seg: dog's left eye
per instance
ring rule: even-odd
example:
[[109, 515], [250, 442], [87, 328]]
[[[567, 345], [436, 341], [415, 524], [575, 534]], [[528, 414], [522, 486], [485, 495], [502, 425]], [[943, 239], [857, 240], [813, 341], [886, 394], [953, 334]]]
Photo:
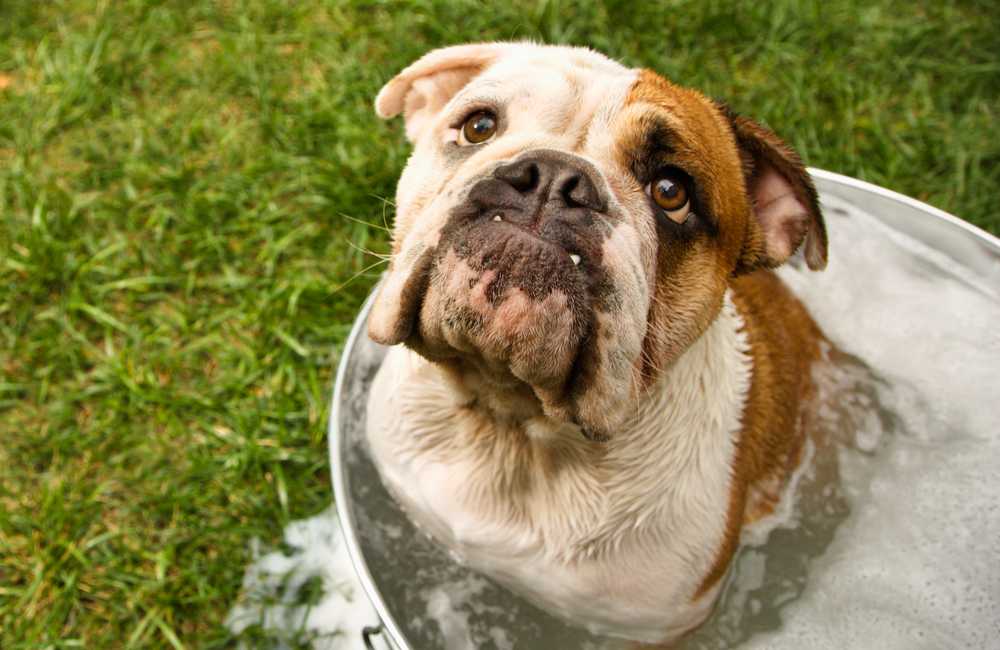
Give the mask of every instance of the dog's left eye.
[[496, 116], [493, 112], [486, 110], [480, 110], [468, 116], [462, 126], [461, 130], [462, 138], [465, 144], [480, 144], [485, 142], [492, 138], [496, 133], [497, 129], [497, 120]]
[[648, 185], [646, 189], [647, 193], [672, 221], [682, 224], [686, 221], [690, 213], [690, 201], [684, 179], [678, 174], [668, 172], [662, 174]]

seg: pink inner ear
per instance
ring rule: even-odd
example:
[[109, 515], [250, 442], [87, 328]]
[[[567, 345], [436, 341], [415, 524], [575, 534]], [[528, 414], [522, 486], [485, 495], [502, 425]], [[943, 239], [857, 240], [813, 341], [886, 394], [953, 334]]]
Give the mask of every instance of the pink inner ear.
[[790, 183], [770, 166], [765, 166], [757, 177], [752, 190], [756, 216], [763, 232], [767, 256], [777, 263], [781, 263], [787, 260], [801, 244], [808, 230], [810, 219], [808, 208], [798, 197]]

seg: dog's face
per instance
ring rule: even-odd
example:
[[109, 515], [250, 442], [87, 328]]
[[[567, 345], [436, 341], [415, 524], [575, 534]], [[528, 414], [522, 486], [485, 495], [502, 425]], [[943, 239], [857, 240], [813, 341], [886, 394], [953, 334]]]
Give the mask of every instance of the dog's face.
[[797, 156], [769, 131], [690, 90], [679, 87], [649, 71], [630, 70], [590, 50], [575, 48], [498, 43], [451, 47], [431, 52], [398, 75], [381, 91], [375, 106], [384, 118], [403, 113], [414, 150], [398, 185], [392, 262], [368, 323], [371, 338], [387, 344], [405, 343], [429, 359], [477, 376], [496, 387], [520, 386], [533, 395], [548, 419], [576, 424], [591, 438], [609, 437], [625, 421], [646, 389], [707, 328], [721, 307], [728, 280], [736, 274], [781, 264], [803, 244], [808, 266], [821, 269], [826, 260], [826, 237], [813, 186]]

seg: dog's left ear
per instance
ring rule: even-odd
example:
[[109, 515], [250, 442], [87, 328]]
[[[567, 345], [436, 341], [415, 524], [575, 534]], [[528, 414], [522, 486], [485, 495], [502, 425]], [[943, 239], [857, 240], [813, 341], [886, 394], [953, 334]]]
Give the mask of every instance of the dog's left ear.
[[810, 269], [819, 270], [825, 268], [827, 261], [827, 238], [825, 224], [819, 207], [817, 193], [810, 177], [797, 153], [770, 130], [750, 119], [735, 114], [723, 105], [722, 110], [730, 122], [742, 158], [746, 187], [750, 197], [753, 213], [735, 273], [740, 274], [762, 267], [772, 268], [782, 264], [804, 244], [804, 257]]
[[417, 140], [424, 128], [458, 91], [490, 65], [510, 46], [505, 43], [473, 43], [442, 48], [431, 51], [404, 69], [382, 88], [375, 101], [376, 113], [385, 120], [402, 113], [405, 121], [407, 138], [413, 143]]

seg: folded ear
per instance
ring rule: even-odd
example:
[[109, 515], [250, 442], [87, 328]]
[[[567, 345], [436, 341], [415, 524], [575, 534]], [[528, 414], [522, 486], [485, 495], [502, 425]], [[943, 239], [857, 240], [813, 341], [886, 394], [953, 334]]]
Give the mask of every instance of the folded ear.
[[723, 110], [730, 121], [743, 163], [746, 187], [750, 197], [753, 214], [736, 272], [745, 273], [760, 267], [774, 267], [783, 263], [804, 244], [804, 257], [810, 269], [819, 270], [825, 268], [827, 261], [827, 236], [814, 185], [799, 156], [773, 132], [750, 119], [737, 115], [723, 105]]
[[418, 139], [422, 130], [436, 113], [440, 111], [457, 92], [496, 60], [509, 45], [503, 43], [480, 43], [447, 47], [431, 51], [406, 68], [384, 86], [375, 100], [376, 113], [387, 120], [403, 112], [407, 137], [412, 142]]

